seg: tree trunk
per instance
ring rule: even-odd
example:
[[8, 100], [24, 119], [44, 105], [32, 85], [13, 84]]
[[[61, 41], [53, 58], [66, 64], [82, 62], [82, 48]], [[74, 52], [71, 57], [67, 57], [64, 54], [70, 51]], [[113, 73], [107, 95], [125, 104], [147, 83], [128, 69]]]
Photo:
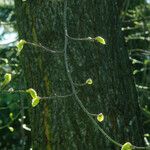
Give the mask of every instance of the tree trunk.
[[[68, 54], [69, 65], [72, 76], [75, 83], [83, 83], [89, 78], [93, 78], [94, 84], [90, 86], [77, 87], [78, 95], [82, 102], [89, 112], [96, 114], [102, 112], [105, 117], [105, 121], [100, 124], [109, 135], [122, 144], [129, 140], [133, 144], [142, 145], [142, 127], [136, 91], [133, 80], [130, 67], [127, 51], [123, 46], [120, 27], [119, 16], [116, 0], [112, 1], [108, 0], [68, 0], [67, 18], [69, 35], [73, 37], [94, 37], [99, 35], [105, 38], [107, 43], [106, 46], [101, 46], [100, 44], [87, 41], [69, 41]], [[81, 109], [73, 96], [66, 98], [56, 98], [48, 100], [42, 100], [38, 106], [30, 109], [31, 124], [32, 130], [32, 146], [34, 150], [100, 150], [114, 150], [118, 149], [101, 134], [88, 117]], [[63, 14], [64, 1], [60, 0], [49, 0], [45, 1], [37, 0], [27, 0], [23, 3], [22, 0], [15, 0], [18, 26], [19, 36], [27, 41], [39, 43], [51, 49], [63, 51], [64, 43]], [[39, 96], [50, 96], [55, 93], [58, 95], [64, 95], [72, 93], [71, 87], [66, 73], [63, 54], [54, 54], [46, 52], [39, 48], [31, 46], [25, 46], [21, 56], [22, 65], [28, 88], [32, 87], [37, 91]]]

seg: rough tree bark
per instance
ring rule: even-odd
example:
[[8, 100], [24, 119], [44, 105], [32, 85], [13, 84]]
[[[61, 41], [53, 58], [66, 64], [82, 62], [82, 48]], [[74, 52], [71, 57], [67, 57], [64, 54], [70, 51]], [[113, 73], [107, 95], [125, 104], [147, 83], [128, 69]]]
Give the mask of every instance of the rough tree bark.
[[[69, 35], [75, 37], [94, 37], [99, 35], [105, 38], [107, 43], [107, 46], [102, 46], [97, 43], [69, 41], [68, 57], [71, 73], [75, 83], [83, 83], [89, 77], [93, 79], [94, 83], [92, 86], [85, 86], [77, 88], [79, 96], [85, 106], [90, 112], [95, 113], [103, 112], [105, 116], [105, 120], [102, 125], [106, 132], [112, 137], [121, 143], [128, 141], [138, 145], [142, 144], [142, 125], [140, 119], [140, 115], [136, 91], [131, 73], [127, 51], [123, 46], [121, 35], [117, 0], [68, 0], [67, 18]], [[32, 146], [34, 150], [52, 150], [105, 150], [116, 149], [116, 147], [105, 138], [91, 122], [87, 116], [78, 105], [73, 96], [65, 99], [56, 98], [49, 100], [44, 100], [36, 107], [30, 109], [31, 124], [32, 130]], [[63, 10], [64, 0], [49, 0], [45, 1], [39, 0], [27, 0], [23, 2], [22, 0], [15, 0], [18, 29], [20, 38], [28, 41], [40, 43], [51, 49], [63, 51], [64, 41], [63, 18]], [[21, 56], [22, 65], [27, 83], [27, 88], [31, 87], [35, 89], [40, 96], [50, 96], [51, 94], [64, 95], [72, 92], [70, 84], [65, 71], [63, 54], [53, 54], [43, 51], [42, 49], [29, 46], [25, 46]]]

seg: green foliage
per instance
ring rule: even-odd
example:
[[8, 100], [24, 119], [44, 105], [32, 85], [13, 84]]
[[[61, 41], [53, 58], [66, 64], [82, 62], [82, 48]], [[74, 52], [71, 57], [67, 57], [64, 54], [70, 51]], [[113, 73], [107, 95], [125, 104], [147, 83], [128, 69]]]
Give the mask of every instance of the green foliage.
[[[10, 51], [9, 50], [7, 57], [8, 58], [1, 58], [2, 64], [6, 64], [2, 67], [6, 69], [3, 69], [0, 73], [4, 75], [5, 73], [3, 84], [2, 82], [2, 87], [5, 87], [5, 85], [9, 84], [11, 80], [11, 74], [16, 74], [19, 74], [18, 70], [16, 71], [9, 66], [11, 66], [9, 61], [12, 52]], [[8, 101], [3, 103], [7, 105], [5, 106], [8, 107], [8, 112], [6, 117], [5, 112], [2, 116], [1, 121], [0, 123], [1, 125], [4, 123], [1, 123], [2, 122], [6, 123], [9, 122], [9, 118], [12, 121], [14, 121], [15, 116], [15, 112], [16, 108], [18, 109], [16, 102], [17, 101], [13, 102], [11, 101], [12, 95], [10, 99], [10, 97], [7, 98]], [[141, 14], [141, 8], [134, 11], [129, 11], [127, 14], [127, 15], [129, 19], [131, 17], [134, 21], [133, 22], [132, 26], [135, 28], [139, 28], [138, 29], [143, 27], [143, 23], [134, 20], [134, 19], [134, 17], [138, 18], [142, 18], [143, 17]], [[38, 105], [40, 101], [40, 97], [38, 96], [36, 91], [33, 89], [31, 88], [25, 91], [28, 93], [29, 93], [32, 98], [32, 107], [34, 107]], [[126, 37], [126, 42], [137, 39], [142, 39], [140, 40], [146, 39], [148, 42], [149, 38], [148, 37], [144, 38], [146, 37], [143, 38], [143, 33], [134, 33], [127, 36]], [[24, 40], [20, 40], [17, 44], [17, 56], [20, 54], [24, 46], [27, 42]], [[104, 45], [106, 44], [105, 39], [99, 36], [92, 38], [99, 43]], [[121, 150], [132, 150], [132, 144], [128, 142], [122, 146]], [[101, 113], [97, 115], [97, 119], [100, 123], [101, 122], [104, 120], [104, 115]], [[90, 85], [94, 83], [93, 82], [91, 78], [90, 78], [86, 80], [86, 84]], [[15, 132], [16, 128], [12, 127], [13, 126], [8, 126], [8, 129], [13, 133]], [[139, 69], [136, 69], [133, 73], [135, 76], [138, 72], [139, 73], [143, 70]], [[134, 62], [131, 63], [135, 64], [140, 64], [141, 61], [134, 59]], [[148, 115], [149, 117], [149, 113], [148, 109], [142, 109], [144, 113]], [[148, 65], [149, 64], [149, 60], [145, 60], [144, 63], [144, 65]], [[7, 69], [8, 65], [11, 69], [8, 71]], [[91, 36], [90, 38], [89, 36], [89, 40], [92, 40]], [[6, 72], [12, 72], [9, 74]], [[14, 86], [16, 84], [10, 84]], [[15, 100], [18, 97], [14, 97]], [[16, 87], [19, 88], [18, 84]], [[13, 58], [16, 60], [17, 60], [17, 58]], [[19, 129], [18, 127], [17, 125], [17, 129]], [[129, 29], [133, 28], [131, 27], [132, 28], [127, 28]], [[142, 87], [144, 87], [143, 85]], [[3, 97], [2, 98], [3, 100]], [[12, 105], [14, 106], [11, 106]], [[2, 121], [3, 120], [5, 121]]]
[[[1, 75], [0, 82], [0, 87], [1, 87], [3, 83], [3, 89], [0, 90], [0, 130], [1, 134], [0, 139], [0, 149], [4, 150], [5, 149], [18, 150], [22, 149], [22, 144], [27, 142], [24, 139], [29, 139], [30, 132], [25, 132], [26, 130], [21, 126], [22, 122], [26, 123], [26, 126], [28, 126], [29, 120], [28, 122], [27, 112], [25, 108], [27, 107], [27, 102], [26, 102], [21, 105], [21, 101], [24, 101], [24, 95], [12, 94], [4, 93], [7, 91], [14, 91], [11, 89], [20, 89], [24, 88], [24, 81], [21, 73], [22, 71], [20, 67], [18, 58], [16, 56], [16, 49], [15, 47], [16, 43], [16, 39], [17, 33], [15, 29], [16, 22], [15, 21], [15, 14], [13, 10], [14, 6], [3, 5], [2, 7], [0, 4], [0, 77]], [[24, 115], [22, 116], [19, 111], [22, 111]], [[11, 81], [11, 75], [15, 78]], [[10, 37], [14, 37], [14, 33], [16, 35], [13, 39]], [[29, 147], [30, 144], [25, 144]], [[3, 0], [1, 0], [0, 3], [1, 4]], [[5, 92], [2, 91], [4, 90]], [[23, 136], [24, 133], [24, 138]]]

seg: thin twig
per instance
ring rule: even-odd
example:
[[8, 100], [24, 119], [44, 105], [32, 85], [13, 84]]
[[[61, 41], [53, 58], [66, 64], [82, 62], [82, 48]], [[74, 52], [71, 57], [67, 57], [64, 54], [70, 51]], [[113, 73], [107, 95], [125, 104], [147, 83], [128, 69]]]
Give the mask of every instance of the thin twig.
[[90, 37], [84, 38], [77, 38], [69, 36], [67, 32], [66, 37], [68, 38], [75, 41], [92, 41], [93, 43], [94, 39]]
[[37, 47], [41, 48], [46, 51], [48, 52], [55, 53], [61, 53], [62, 55], [63, 51], [55, 51], [48, 48], [40, 44], [29, 42], [25, 43], [36, 47]]
[[0, 127], [0, 131], [1, 130], [10, 126], [14, 121], [15, 120], [17, 119], [21, 112], [21, 111], [14, 117], [16, 118], [12, 118], [14, 119], [10, 121], [5, 125]]
[[56, 95], [48, 97], [40, 97], [40, 99], [48, 99], [61, 98], [66, 98], [74, 95], [72, 92], [71, 94], [61, 95]]

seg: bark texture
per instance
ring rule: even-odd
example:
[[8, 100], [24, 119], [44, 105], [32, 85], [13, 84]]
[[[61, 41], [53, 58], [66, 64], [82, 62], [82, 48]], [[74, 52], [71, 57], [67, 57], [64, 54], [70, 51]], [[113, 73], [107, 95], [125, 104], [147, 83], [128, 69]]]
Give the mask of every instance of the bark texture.
[[[100, 35], [106, 39], [107, 45], [103, 46], [97, 43], [69, 41], [69, 51], [68, 58], [71, 72], [75, 83], [83, 83], [89, 77], [93, 79], [94, 83], [92, 86], [77, 87], [78, 94], [83, 103], [88, 110], [93, 113], [97, 113], [102, 112], [105, 116], [105, 121], [101, 124], [107, 133], [119, 142], [122, 143], [129, 141], [134, 144], [141, 145], [142, 143], [142, 127], [141, 123], [137, 97], [133, 79], [131, 73], [127, 50], [123, 46], [120, 29], [119, 12], [117, 0], [68, 0], [67, 18], [68, 24], [68, 32], [70, 36], [77, 37], [94, 37]], [[44, 100], [36, 107], [30, 109], [32, 132], [32, 146], [34, 150], [107, 150], [116, 150], [117, 148], [112, 144], [96, 129], [87, 116], [78, 105], [73, 97], [63, 99], [57, 98], [50, 100]], [[51, 49], [63, 51], [64, 42], [63, 19], [63, 10], [64, 0], [27, 0], [23, 3], [22, 0], [15, 0], [19, 37], [28, 41], [40, 43], [45, 46]], [[27, 83], [27, 87], [33, 87], [39, 94], [39, 96], [50, 96], [51, 94], [64, 95], [72, 92], [65, 70], [63, 54], [53, 54], [46, 52], [36, 47], [25, 46], [21, 58], [24, 73]]]

